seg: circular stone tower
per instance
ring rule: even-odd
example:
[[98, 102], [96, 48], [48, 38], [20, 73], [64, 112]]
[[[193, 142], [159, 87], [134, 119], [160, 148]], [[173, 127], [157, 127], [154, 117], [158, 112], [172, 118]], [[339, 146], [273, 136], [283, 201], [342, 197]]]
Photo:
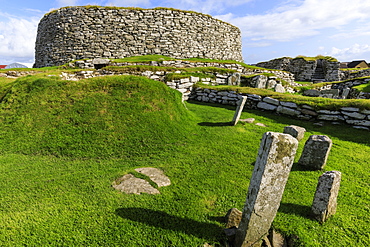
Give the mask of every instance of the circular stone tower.
[[162, 8], [148, 9], [110, 7], [84, 6], [82, 7], [65, 7], [49, 13], [44, 16], [39, 23], [36, 44], [35, 61], [34, 68], [61, 65], [72, 60], [99, 58], [122, 58], [126, 57], [153, 54], [165, 55], [175, 58], [191, 58], [196, 57], [223, 60], [231, 60], [242, 61], [241, 42], [241, 31], [236, 27], [206, 15], [189, 11]]

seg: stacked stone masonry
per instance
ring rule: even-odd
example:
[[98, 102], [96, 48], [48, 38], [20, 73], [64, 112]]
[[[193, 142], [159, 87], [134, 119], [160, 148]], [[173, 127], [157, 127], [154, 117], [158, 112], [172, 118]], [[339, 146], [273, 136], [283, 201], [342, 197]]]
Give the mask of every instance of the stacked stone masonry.
[[343, 107], [336, 111], [330, 110], [316, 110], [312, 107], [308, 105], [298, 105], [292, 102], [286, 102], [277, 100], [270, 97], [264, 97], [254, 94], [243, 94], [232, 91], [220, 91], [204, 88], [196, 88], [189, 97], [190, 99], [205, 102], [229, 105], [237, 105], [237, 103], [243, 96], [247, 96], [247, 100], [245, 104], [245, 109], [256, 109], [275, 113], [292, 117], [306, 121], [313, 121], [319, 123], [328, 122], [332, 124], [339, 124], [344, 123], [350, 125], [358, 129], [370, 130], [370, 109], [362, 110], [355, 107]]
[[344, 75], [340, 69], [340, 62], [332, 62], [324, 59], [312, 60], [308, 60], [308, 61], [303, 58], [296, 58], [294, 59], [285, 57], [283, 58], [275, 59], [270, 61], [258, 63], [257, 66], [270, 69], [275, 69], [287, 71], [293, 73], [296, 81], [335, 81], [344, 80]]
[[353, 87], [364, 84], [368, 84], [370, 82], [370, 78], [358, 78], [349, 80], [337, 83], [329, 84], [319, 88], [315, 89], [306, 90], [303, 94], [306, 96], [315, 97], [333, 98], [340, 99], [370, 99], [370, 93], [365, 92], [361, 92], [353, 88]]
[[241, 42], [241, 32], [237, 27], [203, 14], [171, 9], [137, 9], [110, 7], [84, 6], [86, 7], [70, 7], [62, 8], [45, 15], [39, 24], [36, 45], [35, 63], [34, 68], [61, 65], [73, 60], [97, 58], [120, 58], [143, 55], [156, 54], [179, 58], [191, 58], [196, 57], [213, 59], [242, 61]]
[[[209, 78], [192, 77], [169, 81], [166, 81], [166, 76], [170, 73], [181, 73], [181, 71], [149, 71], [139, 72], [135, 71], [131, 71], [125, 74], [131, 74], [145, 76], [151, 79], [164, 82], [170, 87], [183, 93], [185, 101], [187, 99], [191, 92], [195, 83], [199, 82], [210, 85], [232, 85], [232, 79], [236, 77], [243, 83], [247, 80], [260, 77], [259, 74], [264, 73], [271, 74], [271, 76], [267, 77], [264, 85], [265, 89], [272, 85], [281, 85], [279, 80], [283, 80], [287, 82], [291, 85], [294, 84], [294, 78], [292, 74], [284, 71], [275, 71], [255, 68], [253, 69], [247, 68], [239, 64], [235, 63], [198, 62], [193, 62], [182, 60], [165, 61], [145, 63], [131, 63], [127, 62], [121, 63], [111, 63], [107, 58], [105, 62], [101, 59], [99, 59], [100, 63], [105, 63], [104, 66], [126, 67], [124, 66], [150, 65], [154, 67], [187, 68], [202, 68], [206, 67], [228, 69], [235, 72], [225, 73], [205, 73], [210, 75]], [[89, 60], [77, 61], [69, 63], [69, 66], [75, 68], [90, 69], [73, 73], [62, 72], [63, 79], [72, 80], [77, 80], [99, 76], [114, 75], [122, 75], [123, 73], [119, 71], [109, 70], [104, 67], [98, 70], [93, 70], [96, 65], [96, 59], [91, 59]], [[291, 92], [294, 90], [289, 86], [286, 86], [287, 90]], [[246, 77], [241, 77], [241, 75], [246, 76]], [[247, 78], [247, 76], [253, 76]]]

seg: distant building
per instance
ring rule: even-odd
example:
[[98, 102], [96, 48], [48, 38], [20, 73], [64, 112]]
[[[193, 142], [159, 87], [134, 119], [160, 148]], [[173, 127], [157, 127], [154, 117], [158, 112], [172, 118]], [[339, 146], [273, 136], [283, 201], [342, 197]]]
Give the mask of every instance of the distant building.
[[13, 63], [8, 65], [4, 68], [6, 69], [21, 68], [28, 68], [28, 67], [22, 64], [18, 63]]
[[365, 60], [356, 60], [358, 61], [354, 61], [347, 63], [347, 68], [369, 68], [369, 66]]
[[0, 65], [0, 69], [6, 69], [4, 68], [8, 65]]

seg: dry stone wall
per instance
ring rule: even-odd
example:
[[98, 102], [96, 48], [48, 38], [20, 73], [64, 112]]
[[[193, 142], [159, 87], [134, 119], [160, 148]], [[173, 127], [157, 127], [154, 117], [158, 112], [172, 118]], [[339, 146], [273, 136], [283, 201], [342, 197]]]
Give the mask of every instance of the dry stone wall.
[[235, 91], [221, 91], [205, 88], [195, 88], [188, 98], [190, 99], [205, 102], [229, 105], [237, 105], [237, 102], [242, 99], [243, 95], [248, 97], [245, 103], [245, 109], [254, 109], [271, 112], [307, 121], [313, 121], [320, 125], [326, 122], [333, 124], [346, 124], [351, 125], [355, 128], [359, 129], [370, 130], [370, 109], [361, 109], [354, 107], [343, 107], [338, 110], [316, 110], [312, 107], [308, 105], [298, 105], [293, 102], [280, 101], [270, 97], [265, 97], [254, 94], [246, 94], [238, 93]]
[[40, 67], [60, 65], [77, 59], [106, 58], [119, 58], [151, 54], [158, 54], [178, 58], [189, 58], [196, 57], [213, 59], [242, 61], [241, 42], [241, 34], [238, 28], [204, 14], [171, 9], [135, 9], [111, 7], [70, 7], [62, 8], [45, 15], [39, 23], [36, 44], [35, 62], [34, 67]]

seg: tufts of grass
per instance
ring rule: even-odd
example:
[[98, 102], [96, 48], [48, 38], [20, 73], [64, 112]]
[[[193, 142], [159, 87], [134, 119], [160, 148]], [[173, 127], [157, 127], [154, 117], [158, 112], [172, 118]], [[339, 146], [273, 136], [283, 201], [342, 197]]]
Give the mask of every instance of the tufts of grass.
[[353, 87], [355, 89], [361, 92], [363, 92], [370, 93], [370, 83], [366, 83], [368, 84], [364, 84]]
[[298, 56], [295, 58], [293, 59], [303, 59], [307, 61], [315, 61], [321, 59], [326, 60], [330, 62], [337, 62], [339, 61], [335, 58], [330, 56], [327, 56], [319, 55], [315, 57], [310, 57], [304, 56], [300, 55], [302, 56]]

